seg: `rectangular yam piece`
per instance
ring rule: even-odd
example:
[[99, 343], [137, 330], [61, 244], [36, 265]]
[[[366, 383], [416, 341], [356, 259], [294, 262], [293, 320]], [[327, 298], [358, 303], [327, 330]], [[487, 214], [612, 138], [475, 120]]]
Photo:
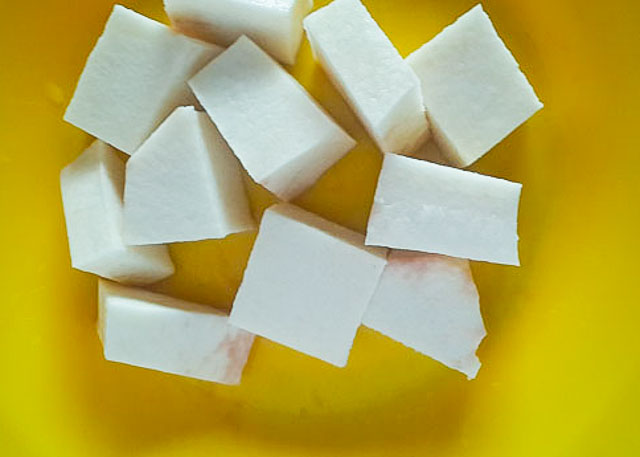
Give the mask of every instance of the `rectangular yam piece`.
[[79, 128], [129, 154], [133, 154], [140, 145], [177, 106], [190, 104], [194, 100], [186, 81], [222, 50], [218, 47], [180, 35], [164, 25], [116, 4], [104, 31], [90, 55], [78, 83], [73, 97], [63, 119]]
[[235, 0], [164, 0], [166, 10], [174, 27], [179, 31], [193, 37], [228, 47], [242, 35], [248, 36], [272, 56], [285, 64], [294, 64], [302, 36], [302, 19], [313, 7], [313, 0], [281, 0], [259, 1]]
[[123, 200], [125, 165], [113, 148], [98, 139], [72, 163], [64, 168], [61, 173], [61, 188], [72, 266], [77, 269], [85, 271], [120, 282], [134, 284], [146, 284], [158, 281], [173, 274], [174, 268], [166, 246], [150, 246], [132, 247], [125, 244], [122, 231], [123, 219]]
[[99, 286], [99, 316], [98, 329], [104, 350], [104, 356], [107, 360], [212, 382], [238, 385], [255, 336], [229, 325], [226, 314], [207, 306], [195, 304], [139, 289], [124, 287], [102, 280]]
[[422, 93], [434, 136], [439, 145], [448, 155], [450, 160], [458, 166], [467, 166], [476, 161], [543, 106], [520, 68], [518, 63], [500, 38], [481, 5], [477, 5], [406, 59], [421, 81]]
[[382, 151], [404, 154], [411, 153], [428, 138], [429, 131], [418, 79], [390, 41], [359, 0], [336, 0], [306, 17], [303, 24], [314, 53], [319, 62], [365, 126]]
[[290, 200], [310, 186], [329, 168], [356, 144], [320, 107], [294, 78], [250, 40], [246, 37], [242, 37], [188, 82], [201, 103], [237, 157], [252, 178], [283, 200]]
[[366, 244], [371, 245], [441, 254], [450, 256], [510, 265], [519, 265], [518, 250], [517, 220], [521, 184], [398, 155], [385, 154], [367, 230]]
[[298, 351], [340, 367], [345, 366], [358, 327], [386, 262], [386, 249], [364, 247], [363, 236], [291, 205], [281, 204], [266, 210], [241, 286], [235, 300], [230, 320], [232, 324]]

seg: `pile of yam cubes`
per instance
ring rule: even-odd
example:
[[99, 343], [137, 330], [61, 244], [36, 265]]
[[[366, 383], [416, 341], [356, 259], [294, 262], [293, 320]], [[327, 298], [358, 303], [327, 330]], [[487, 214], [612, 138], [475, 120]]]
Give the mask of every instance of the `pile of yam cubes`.
[[[338, 367], [345, 367], [357, 330], [362, 324], [474, 379], [481, 365], [475, 352], [486, 333], [468, 260], [519, 265], [517, 221], [521, 184], [464, 170], [543, 106], [481, 6], [477, 5], [404, 60], [360, 0], [336, 0], [312, 13], [312, 0], [249, 2], [242, 0], [164, 0], [171, 27], [116, 5], [86, 64], [64, 118], [97, 139], [61, 172], [61, 185], [72, 267], [100, 276], [98, 333], [108, 360], [219, 383], [239, 384], [255, 334]], [[286, 202], [303, 192], [357, 144], [282, 66], [294, 63], [304, 33], [316, 59], [367, 130], [384, 157], [365, 236]], [[257, 237], [230, 314], [139, 288], [174, 274], [167, 244], [222, 238], [234, 233], [257, 230]], [[250, 212], [243, 177], [244, 172], [281, 201], [267, 209], [258, 225]], [[443, 151], [451, 167], [411, 157], [428, 140]]]

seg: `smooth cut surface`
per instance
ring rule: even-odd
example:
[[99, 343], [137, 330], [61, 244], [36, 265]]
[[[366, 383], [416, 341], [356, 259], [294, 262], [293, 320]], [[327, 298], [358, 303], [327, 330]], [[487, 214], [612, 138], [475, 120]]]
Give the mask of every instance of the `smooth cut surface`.
[[345, 367], [357, 329], [386, 262], [386, 249], [365, 248], [363, 236], [291, 205], [281, 204], [271, 207], [266, 211], [242, 282], [233, 305], [230, 322], [236, 326], [337, 366]]
[[213, 308], [180, 300], [139, 289], [121, 286], [105, 281], [99, 281], [99, 309], [98, 332], [103, 345], [104, 356], [107, 360], [223, 384], [238, 385], [254, 339], [251, 334], [229, 325], [227, 315]]
[[97, 139], [77, 159], [62, 170], [60, 180], [72, 267], [120, 282], [132, 284], [145, 284], [155, 282], [174, 274], [174, 268], [166, 246], [129, 247], [123, 241], [122, 227], [123, 196], [125, 165], [113, 148]]
[[175, 29], [187, 35], [224, 46], [229, 46], [241, 36], [245, 35], [249, 37], [273, 57], [285, 64], [294, 64], [302, 38], [302, 20], [313, 7], [313, 0], [164, 0], [165, 9]]
[[363, 324], [413, 349], [465, 374], [470, 379], [475, 378], [481, 365], [475, 353], [486, 332], [480, 311], [479, 296], [472, 275], [468, 260], [432, 254], [392, 250], [376, 291], [363, 318]]
[[[524, 183], [519, 220], [521, 269], [471, 262], [488, 334], [477, 353], [483, 365], [474, 381], [369, 329], [360, 328], [346, 368], [341, 370], [257, 337], [241, 385], [231, 387], [105, 362], [96, 332], [96, 278], [70, 268], [58, 178], [60, 170], [90, 144], [90, 137], [61, 119], [94, 38], [100, 35], [113, 1], [23, 0], [9, 3], [0, 18], [0, 50], [5, 67], [0, 73], [0, 250], [2, 254], [0, 333], [0, 444], [9, 457], [101, 457], [328, 457], [639, 457], [640, 439], [636, 426], [640, 409], [640, 352], [637, 348], [640, 294], [637, 278], [640, 186], [640, 135], [634, 134], [640, 115], [638, 76], [640, 72], [640, 1], [616, 0], [607, 3], [572, 0], [484, 0], [494, 24], [545, 103], [545, 107], [472, 166], [472, 170]], [[316, 63], [305, 39], [292, 73], [358, 142], [358, 146], [296, 201], [301, 207], [364, 234], [383, 156]], [[171, 248], [178, 272], [152, 289], [194, 302], [230, 307], [255, 237], [248, 233], [197, 243], [179, 244]], [[478, 0], [367, 0], [363, 2], [404, 57], [476, 4]], [[147, 16], [166, 21], [160, 0], [137, 0], [127, 3]], [[255, 216], [272, 202], [260, 186], [247, 183]], [[318, 9], [329, 0], [315, 0]]]
[[311, 97], [297, 81], [247, 37], [242, 37], [188, 82], [201, 103], [249, 174], [254, 180], [285, 201], [293, 198], [309, 187], [329, 168], [355, 146], [354, 140], [337, 125]]
[[489, 17], [479, 3], [431, 40], [409, 56], [407, 60], [421, 81], [423, 98], [434, 133], [434, 138], [452, 162], [460, 166], [467, 166], [476, 161], [543, 106], [511, 53], [498, 35]]
[[116, 4], [103, 33], [89, 57], [78, 83], [73, 97], [64, 116], [65, 121], [131, 155], [166, 117], [178, 106], [193, 103], [193, 97], [185, 82], [221, 51], [220, 47], [189, 38], [172, 31], [169, 27]]
[[137, 245], [192, 241], [214, 238], [223, 238], [230, 234], [255, 229], [255, 224], [251, 215], [242, 179], [241, 171], [237, 160], [205, 113], [196, 111], [191, 107], [180, 107], [173, 112], [127, 162], [124, 207], [124, 235], [127, 243]]
[[422, 104], [419, 81], [408, 65], [404, 61], [392, 43], [359, 0], [334, 0], [331, 4], [309, 15], [304, 21], [304, 27], [316, 58], [363, 123], [382, 152], [411, 153], [429, 137], [428, 125]]
[[385, 154], [367, 229], [366, 244], [440, 254], [468, 259], [519, 266], [517, 223], [521, 184], [394, 154]]

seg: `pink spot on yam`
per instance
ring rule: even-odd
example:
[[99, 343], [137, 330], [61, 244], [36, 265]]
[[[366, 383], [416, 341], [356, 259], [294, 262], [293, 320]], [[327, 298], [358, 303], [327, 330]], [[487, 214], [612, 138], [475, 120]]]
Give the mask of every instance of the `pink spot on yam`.
[[241, 378], [242, 372], [246, 363], [253, 341], [255, 335], [242, 331], [238, 331], [234, 335], [230, 332], [218, 347], [219, 351], [226, 352], [228, 363], [226, 371], [224, 375], [224, 382], [231, 384], [238, 384]]

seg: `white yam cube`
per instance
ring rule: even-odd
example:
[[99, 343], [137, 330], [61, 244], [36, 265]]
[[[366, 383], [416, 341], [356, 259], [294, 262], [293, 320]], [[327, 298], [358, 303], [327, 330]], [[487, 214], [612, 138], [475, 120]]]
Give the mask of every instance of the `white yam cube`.
[[191, 104], [194, 100], [186, 81], [222, 50], [218, 47], [180, 35], [164, 25], [116, 4], [103, 32], [88, 59], [64, 118], [68, 122], [131, 155], [152, 132], [177, 106]]
[[481, 5], [477, 5], [434, 38], [409, 56], [407, 60], [421, 81], [423, 97], [435, 139], [457, 165], [466, 166], [476, 161], [543, 106], [513, 56], [501, 40]]
[[250, 259], [234, 303], [230, 319], [232, 324], [311, 356], [340, 367], [345, 366], [357, 330], [386, 263], [386, 250], [364, 247], [363, 236], [291, 205], [281, 204], [270, 208], [265, 212]]
[[390, 41], [359, 0], [334, 0], [331, 4], [309, 15], [304, 21], [304, 26], [315, 56], [341, 93], [346, 99], [383, 152], [411, 153], [428, 137], [429, 131], [422, 101], [418, 79]]
[[385, 154], [367, 230], [366, 244], [434, 253], [475, 260], [519, 266], [518, 249], [517, 220], [521, 184], [402, 156]]
[[204, 108], [251, 177], [283, 200], [290, 200], [310, 186], [329, 168], [356, 144], [319, 106], [297, 81], [247, 37], [243, 36], [193, 78], [189, 83]]
[[102, 280], [99, 285], [99, 311], [98, 332], [103, 345], [104, 356], [107, 360], [212, 382], [235, 385], [239, 383], [254, 339], [253, 335], [230, 325], [227, 315], [211, 307], [192, 303], [134, 288], [124, 287]]
[[61, 188], [72, 266], [77, 269], [81, 270], [124, 283], [137, 284], [151, 283], [169, 276], [175, 271], [166, 246], [129, 247], [124, 243], [122, 231], [122, 220], [125, 165], [114, 149], [97, 139], [91, 146], [61, 172]]
[[476, 350], [486, 333], [479, 306], [479, 298], [469, 265], [469, 261], [445, 256], [405, 251], [392, 251], [375, 293], [363, 319], [363, 324], [409, 347], [467, 375], [469, 379], [475, 378], [481, 364], [475, 354]]
[[164, 0], [165, 8], [175, 29], [187, 35], [224, 46], [229, 46], [241, 36], [245, 35], [249, 37], [275, 58], [286, 64], [294, 64], [302, 36], [302, 20], [313, 7], [313, 0], [286, 0], [264, 1], [230, 0]]
[[190, 241], [214, 238], [223, 238], [232, 233], [255, 229], [242, 179], [241, 170], [237, 160], [205, 113], [196, 111], [191, 107], [181, 107], [176, 109], [136, 152], [128, 161], [124, 203], [124, 232], [126, 242], [135, 245]]

